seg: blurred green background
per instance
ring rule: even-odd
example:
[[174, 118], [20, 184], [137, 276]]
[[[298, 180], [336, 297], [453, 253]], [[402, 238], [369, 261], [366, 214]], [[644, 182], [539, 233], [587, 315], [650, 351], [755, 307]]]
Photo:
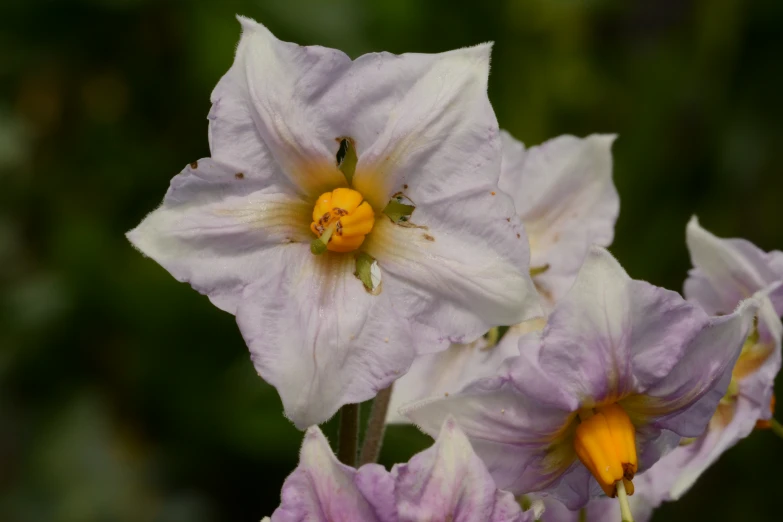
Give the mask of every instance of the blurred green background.
[[[166, 1], [162, 0], [3, 0], [0, 4], [0, 520], [7, 522], [162, 522], [257, 521], [278, 506], [280, 485], [296, 463], [301, 435], [282, 416], [276, 391], [257, 378], [233, 319], [130, 247], [123, 235], [160, 202], [172, 176], [186, 164], [209, 154], [206, 133], [210, 91], [231, 63], [239, 32], [235, 12], [260, 20], [282, 39], [340, 48], [354, 57], [373, 50], [435, 52], [495, 40], [489, 91], [501, 125], [530, 145], [563, 133], [617, 132], [615, 178], [623, 202], [613, 251], [634, 277], [679, 290], [689, 265], [683, 231], [692, 212], [719, 236], [744, 236], [766, 249], [783, 248], [783, 155], [783, 2], [734, 0], [520, 0], [476, 2], [405, 0]], [[654, 520], [774, 520], [779, 512], [783, 442], [769, 432], [758, 432], [727, 453], [683, 500], [660, 510]], [[428, 443], [414, 428], [391, 428], [383, 454], [384, 464], [404, 459]]]

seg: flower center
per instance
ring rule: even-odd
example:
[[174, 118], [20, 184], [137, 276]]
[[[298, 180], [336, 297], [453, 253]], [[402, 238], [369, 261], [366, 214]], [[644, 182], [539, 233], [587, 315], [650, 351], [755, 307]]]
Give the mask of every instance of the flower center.
[[311, 251], [316, 255], [324, 253], [327, 249], [334, 252], [350, 252], [356, 250], [363, 242], [366, 236], [373, 228], [375, 217], [372, 207], [365, 201], [360, 193], [354, 190], [345, 188], [338, 188], [330, 192], [326, 192], [319, 197], [313, 209], [313, 221], [310, 226], [311, 230], [317, 237], [311, 244]]
[[635, 429], [628, 415], [621, 406], [616, 403], [591, 409], [580, 410], [579, 414], [580, 422], [575, 431], [574, 448], [580, 460], [589, 470], [607, 495], [614, 498], [617, 494], [618, 482], [622, 482], [628, 494], [632, 496], [634, 489], [632, 480], [638, 468], [638, 464], [635, 440]]

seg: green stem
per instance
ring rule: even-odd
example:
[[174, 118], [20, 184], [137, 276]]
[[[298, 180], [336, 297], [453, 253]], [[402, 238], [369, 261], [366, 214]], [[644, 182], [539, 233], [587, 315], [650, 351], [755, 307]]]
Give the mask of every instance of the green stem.
[[378, 393], [373, 403], [361, 451], [360, 460], [360, 465], [377, 462], [382, 445], [385, 432], [386, 418], [391, 397], [393, 384]]
[[624, 484], [622, 479], [616, 483], [617, 491], [617, 497], [619, 501], [621, 510], [621, 514], [622, 522], [634, 522]]
[[355, 467], [357, 459], [359, 416], [359, 404], [345, 404], [340, 411], [340, 419], [338, 447], [338, 451], [337, 456], [340, 461], [349, 466]]
[[770, 419], [770, 429], [777, 435], [782, 438], [783, 438], [783, 425], [781, 425], [778, 421], [773, 418], [774, 419]]

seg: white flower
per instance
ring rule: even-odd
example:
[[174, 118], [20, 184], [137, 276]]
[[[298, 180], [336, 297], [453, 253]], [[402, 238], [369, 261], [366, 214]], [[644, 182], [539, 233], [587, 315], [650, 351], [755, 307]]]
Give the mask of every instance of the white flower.
[[287, 416], [300, 428], [327, 420], [341, 405], [367, 400], [406, 371], [422, 346], [434, 350], [450, 342], [471, 342], [495, 324], [513, 324], [538, 313], [529, 271], [527, 238], [510, 199], [496, 187], [500, 172], [500, 134], [486, 93], [490, 44], [439, 54], [367, 54], [353, 61], [341, 51], [278, 41], [264, 26], [242, 17], [243, 33], [233, 65], [213, 91], [209, 128], [211, 157], [193, 163], [174, 178], [162, 205], [127, 235], [136, 247], [236, 317], [259, 374], [279, 390]]

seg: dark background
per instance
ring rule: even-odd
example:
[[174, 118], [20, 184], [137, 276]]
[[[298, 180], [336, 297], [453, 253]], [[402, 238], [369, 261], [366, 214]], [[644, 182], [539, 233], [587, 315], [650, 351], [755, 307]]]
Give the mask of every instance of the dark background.
[[[123, 235], [160, 202], [171, 177], [189, 162], [208, 155], [206, 118], [211, 90], [230, 64], [239, 35], [235, 12], [258, 19], [282, 39], [340, 48], [354, 56], [378, 50], [435, 52], [495, 40], [489, 92], [501, 125], [530, 145], [563, 133], [617, 132], [615, 178], [622, 204], [613, 251], [634, 277], [679, 290], [689, 264], [684, 241], [684, 225], [695, 212], [705, 227], [722, 236], [744, 236], [765, 249], [782, 248], [783, 142], [783, 2], [734, 0], [685, 1], [511, 0], [502, 2], [395, 0], [286, 1], [2, 0], [0, 7], [0, 520], [11, 522], [160, 522], [257, 521], [277, 507], [281, 482], [296, 464], [301, 434], [282, 417], [277, 393], [256, 376], [233, 319], [130, 247]], [[783, 442], [769, 432], [756, 432], [723, 457], [682, 501], [660, 510], [655, 520], [774, 520], [779, 515]], [[383, 463], [406, 459], [429, 440], [412, 427], [389, 429]]]

